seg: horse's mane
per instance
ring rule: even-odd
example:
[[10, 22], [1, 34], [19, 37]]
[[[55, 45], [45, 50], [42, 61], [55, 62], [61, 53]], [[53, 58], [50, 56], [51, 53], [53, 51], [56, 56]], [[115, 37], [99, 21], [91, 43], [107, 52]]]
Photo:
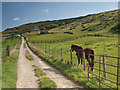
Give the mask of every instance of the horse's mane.
[[72, 47], [82, 49], [84, 49], [82, 47], [75, 45], [70, 46]]
[[91, 48], [87, 48], [83, 50], [86, 51], [91, 51], [92, 53], [93, 54], [94, 54], [94, 50]]

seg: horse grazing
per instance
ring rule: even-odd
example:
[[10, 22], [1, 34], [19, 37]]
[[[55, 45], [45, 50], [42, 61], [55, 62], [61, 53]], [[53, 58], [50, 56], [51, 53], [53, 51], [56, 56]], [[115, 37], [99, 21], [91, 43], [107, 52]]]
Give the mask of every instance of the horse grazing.
[[84, 49], [81, 47], [76, 45], [72, 45], [71, 47], [72, 53], [75, 49], [78, 60], [78, 64], [80, 67], [80, 58], [81, 60], [81, 64], [82, 66], [83, 53]]
[[[81, 66], [82, 64], [83, 56], [83, 52], [85, 52], [85, 60], [86, 58], [90, 66], [92, 71], [93, 71], [94, 64], [94, 50], [92, 48], [88, 48], [84, 49], [81, 47], [76, 45], [72, 45], [71, 47], [72, 53], [75, 49], [78, 60], [78, 64], [80, 67], [80, 58], [81, 60]], [[89, 55], [89, 54], [93, 54], [93, 55]], [[90, 60], [91, 57], [91, 62]]]
[[[86, 58], [89, 64], [89, 66], [90, 66], [92, 71], [93, 71], [94, 63], [94, 50], [91, 48], [87, 48], [85, 49], [84, 50], [85, 54], [85, 58]], [[91, 54], [93, 55], [88, 55]], [[91, 57], [91, 62], [90, 60]]]

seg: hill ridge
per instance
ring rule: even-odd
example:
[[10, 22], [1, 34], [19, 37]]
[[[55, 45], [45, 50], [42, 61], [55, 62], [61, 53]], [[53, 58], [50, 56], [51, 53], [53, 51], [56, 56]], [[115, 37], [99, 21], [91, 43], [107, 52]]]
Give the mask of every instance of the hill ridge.
[[56, 31], [60, 32], [64, 32], [68, 31], [66, 32], [79, 33], [89, 33], [100, 32], [100, 31], [104, 33], [118, 33], [118, 10], [119, 12], [118, 8], [117, 10], [108, 11], [106, 12], [102, 12], [95, 14], [89, 14], [85, 16], [83, 16], [72, 18], [56, 20], [42, 21], [37, 22], [33, 23], [29, 23], [21, 25], [17, 27], [9, 28], [3, 31], [2, 33], [24, 33], [28, 32], [35, 31], [47, 30], [51, 32], [56, 32]]

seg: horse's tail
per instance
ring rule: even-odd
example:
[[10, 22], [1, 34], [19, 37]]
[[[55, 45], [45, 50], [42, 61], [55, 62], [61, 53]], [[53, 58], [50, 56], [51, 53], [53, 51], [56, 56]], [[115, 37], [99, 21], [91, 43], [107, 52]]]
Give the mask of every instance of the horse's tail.
[[91, 51], [93, 55], [91, 57], [91, 69], [93, 72], [94, 62], [94, 51], [93, 50]]

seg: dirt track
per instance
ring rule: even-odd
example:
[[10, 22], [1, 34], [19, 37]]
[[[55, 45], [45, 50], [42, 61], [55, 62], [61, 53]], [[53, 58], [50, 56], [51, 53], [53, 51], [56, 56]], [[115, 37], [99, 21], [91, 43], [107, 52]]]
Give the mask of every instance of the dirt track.
[[34, 74], [32, 64], [29, 60], [26, 59], [25, 54], [26, 49], [24, 47], [23, 49], [24, 40], [22, 37], [22, 43], [19, 54], [19, 59], [17, 64], [18, 76], [16, 87], [17, 88], [38, 88], [39, 86], [37, 82], [37, 77], [34, 76]]
[[[24, 48], [23, 47], [24, 40], [22, 37], [22, 44], [20, 49], [20, 53], [18, 63], [18, 78], [16, 87], [19, 88], [38, 88], [39, 86], [37, 80], [37, 79], [34, 75], [34, 73], [32, 65], [36, 65], [40, 68], [45, 72], [46, 72], [47, 75], [46, 76], [50, 78], [52, 80], [57, 84], [57, 88], [79, 88], [77, 87], [82, 88], [82, 86], [79, 86], [74, 83], [70, 80], [68, 79], [57, 70], [49, 65], [43, 61], [38, 57], [27, 47], [26, 49]], [[27, 49], [32, 56], [33, 56], [34, 60], [35, 61], [30, 61], [25, 58], [25, 52]]]

